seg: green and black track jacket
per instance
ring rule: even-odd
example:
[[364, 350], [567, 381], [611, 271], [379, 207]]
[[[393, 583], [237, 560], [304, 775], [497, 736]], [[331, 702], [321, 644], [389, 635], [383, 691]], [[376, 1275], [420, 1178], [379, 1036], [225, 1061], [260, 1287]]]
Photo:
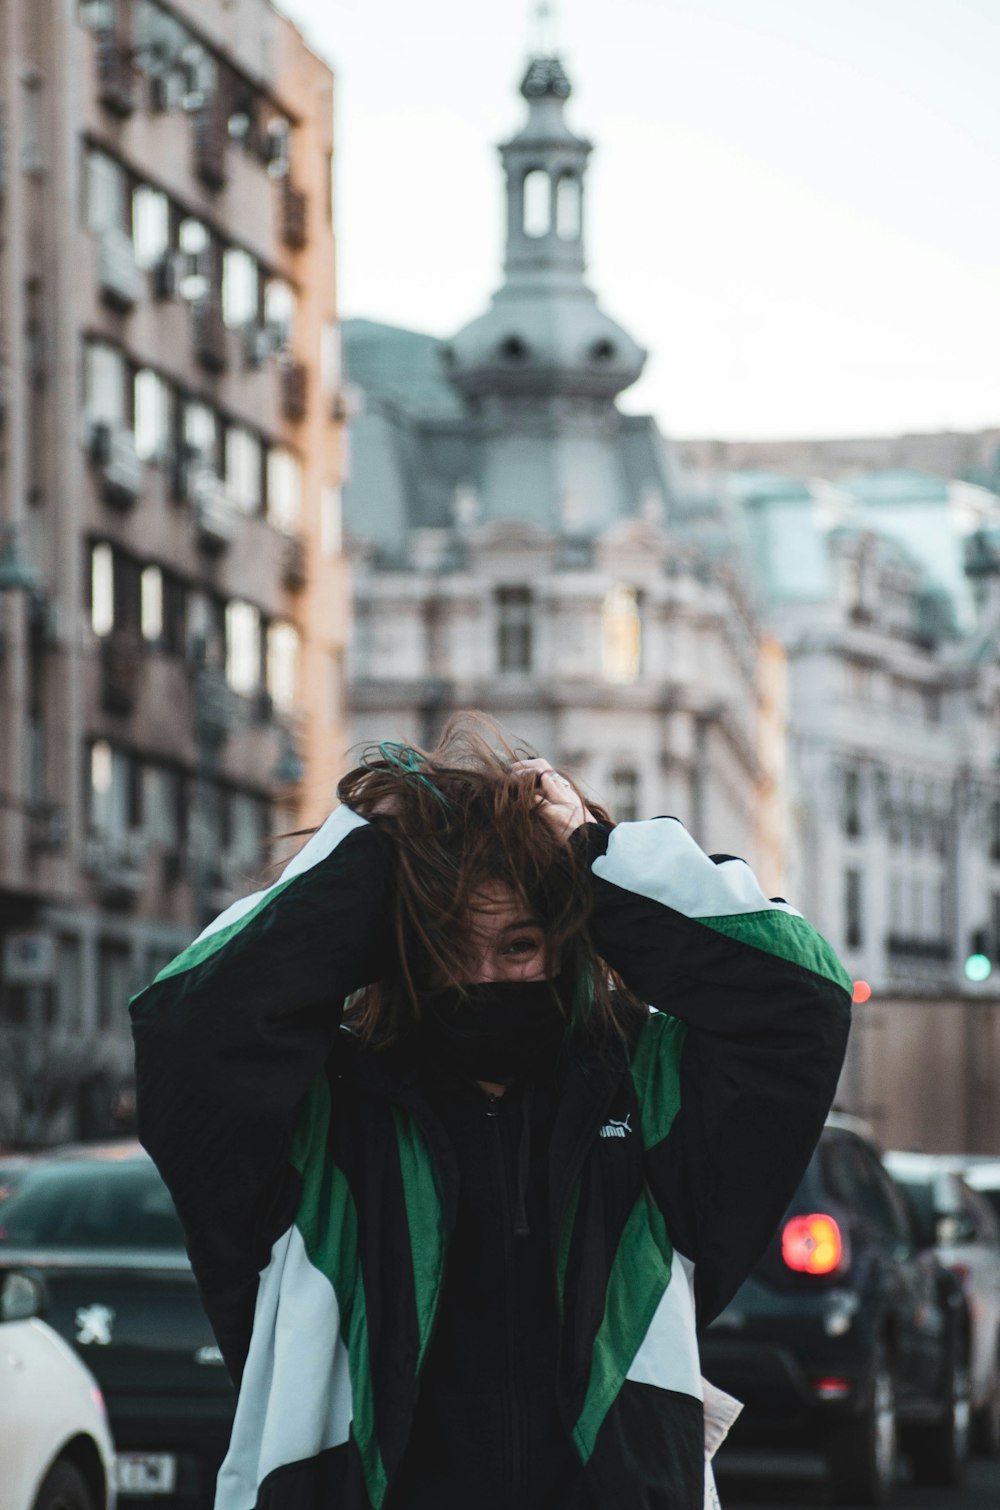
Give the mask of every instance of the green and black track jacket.
[[[339, 1022], [343, 999], [387, 968], [392, 854], [387, 836], [342, 805], [289, 863], [276, 884], [231, 906], [133, 1001], [140, 1134], [174, 1196], [208, 1315], [240, 1392], [231, 1445], [219, 1477], [216, 1510], [383, 1510], [404, 1454], [441, 1287], [457, 1196], [454, 1152], [405, 1061], [365, 1050]], [[592, 935], [598, 951], [654, 1009], [630, 1053], [593, 1057], [569, 1052], [549, 1147], [549, 1221], [560, 1321], [559, 1412], [584, 1470], [580, 1506], [640, 1510], [701, 1510], [701, 1386], [696, 1331], [723, 1308], [767, 1243], [807, 1164], [835, 1091], [849, 1027], [850, 980], [829, 946], [792, 906], [766, 898], [744, 861], [703, 853], [675, 818], [659, 818], [608, 829], [589, 824], [574, 836], [594, 877]]]

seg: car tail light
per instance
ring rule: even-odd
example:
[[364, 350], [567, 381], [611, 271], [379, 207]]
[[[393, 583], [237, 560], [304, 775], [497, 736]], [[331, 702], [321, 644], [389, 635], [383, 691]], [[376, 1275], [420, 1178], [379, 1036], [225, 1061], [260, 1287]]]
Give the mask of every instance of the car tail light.
[[99, 1413], [104, 1420], [108, 1420], [105, 1401], [103, 1393], [98, 1385], [95, 1382], [91, 1387], [90, 1391], [92, 1400]]
[[826, 1376], [813, 1380], [813, 1390], [819, 1398], [830, 1400], [843, 1399], [850, 1393], [851, 1387], [850, 1380], [837, 1376]]
[[785, 1264], [794, 1271], [816, 1275], [833, 1274], [842, 1265], [844, 1246], [839, 1225], [831, 1215], [819, 1213], [791, 1217], [782, 1230], [781, 1249]]

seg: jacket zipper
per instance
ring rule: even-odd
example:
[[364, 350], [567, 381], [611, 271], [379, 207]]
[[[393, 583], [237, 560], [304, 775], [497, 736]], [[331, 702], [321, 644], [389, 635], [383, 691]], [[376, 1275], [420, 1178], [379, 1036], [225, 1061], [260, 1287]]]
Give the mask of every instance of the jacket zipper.
[[510, 1450], [508, 1483], [510, 1488], [509, 1505], [515, 1510], [521, 1499], [523, 1444], [519, 1417], [516, 1369], [516, 1336], [514, 1312], [514, 1293], [512, 1251], [513, 1216], [510, 1207], [506, 1171], [498, 1113], [499, 1097], [488, 1092], [489, 1105], [486, 1113], [494, 1130], [494, 1143], [501, 1204], [501, 1218], [506, 1297], [505, 1301], [507, 1344], [507, 1386], [505, 1405]]

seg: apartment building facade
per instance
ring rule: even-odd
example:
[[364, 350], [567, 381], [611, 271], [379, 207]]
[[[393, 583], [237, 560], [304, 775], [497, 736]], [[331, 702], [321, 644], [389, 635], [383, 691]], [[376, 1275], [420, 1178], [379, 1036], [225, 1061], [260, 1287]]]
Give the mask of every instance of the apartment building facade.
[[347, 619], [339, 517], [343, 446], [331, 193], [333, 75], [266, 0], [81, 0], [1, 0], [3, 135], [0, 271], [4, 398], [0, 437], [0, 1013], [10, 1082], [0, 1086], [0, 1136], [31, 1135], [30, 1123], [69, 1132], [98, 1126], [129, 1066], [126, 1000], [219, 908], [261, 876], [271, 834], [324, 816], [345, 742], [339, 677]]

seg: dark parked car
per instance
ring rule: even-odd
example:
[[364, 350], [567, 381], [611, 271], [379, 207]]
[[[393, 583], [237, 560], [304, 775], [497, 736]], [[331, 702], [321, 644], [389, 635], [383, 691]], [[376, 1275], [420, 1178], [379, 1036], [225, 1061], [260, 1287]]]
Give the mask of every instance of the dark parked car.
[[964, 1471], [969, 1429], [968, 1318], [960, 1284], [919, 1241], [909, 1203], [887, 1173], [863, 1123], [831, 1116], [802, 1183], [766, 1253], [734, 1299], [702, 1339], [702, 1369], [712, 1382], [746, 1402], [745, 1412], [731, 1434], [732, 1447], [804, 1448], [824, 1454], [839, 1503], [885, 1504], [896, 1478], [898, 1450], [907, 1451], [918, 1480], [956, 1484]]
[[135, 1143], [38, 1159], [21, 1177], [14, 1193], [0, 1207], [0, 1273], [15, 1269], [32, 1274], [41, 1286], [40, 1316], [76, 1348], [103, 1391], [118, 1456], [119, 1505], [175, 1504], [188, 1510], [212, 1505], [217, 1470], [227, 1447], [236, 1397], [200, 1302], [171, 1198], [149, 1158]]

